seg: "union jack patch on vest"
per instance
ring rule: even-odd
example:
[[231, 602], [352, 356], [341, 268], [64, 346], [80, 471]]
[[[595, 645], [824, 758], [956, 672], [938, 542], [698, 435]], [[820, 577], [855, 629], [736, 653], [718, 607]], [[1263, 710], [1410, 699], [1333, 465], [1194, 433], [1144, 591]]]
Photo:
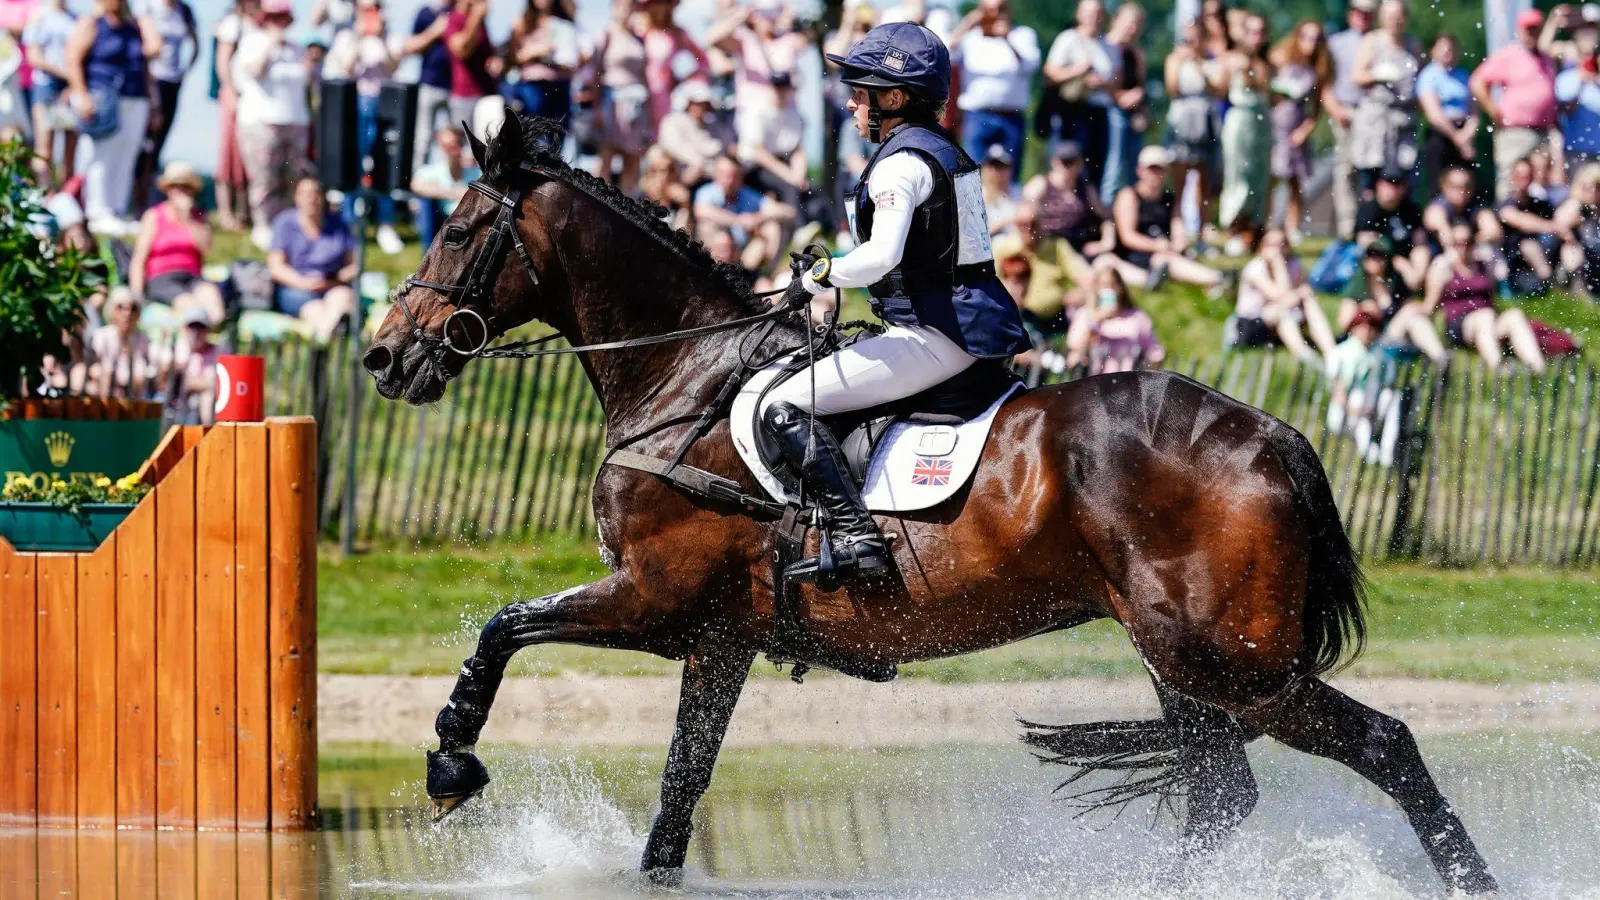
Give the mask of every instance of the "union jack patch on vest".
[[936, 487], [948, 485], [953, 469], [953, 462], [948, 459], [918, 457], [912, 472], [911, 484], [915, 485]]

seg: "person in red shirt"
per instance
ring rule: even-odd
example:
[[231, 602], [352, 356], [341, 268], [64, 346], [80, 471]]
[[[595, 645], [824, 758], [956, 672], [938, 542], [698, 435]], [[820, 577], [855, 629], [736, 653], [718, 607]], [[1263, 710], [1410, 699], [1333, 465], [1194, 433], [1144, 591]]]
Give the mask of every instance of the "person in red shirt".
[[1516, 41], [1497, 49], [1472, 74], [1469, 86], [1481, 109], [1493, 125], [1494, 160], [1496, 171], [1496, 199], [1504, 199], [1509, 189], [1511, 170], [1514, 164], [1543, 144], [1557, 121], [1558, 105], [1555, 89], [1555, 67], [1553, 61], [1538, 48], [1538, 41], [1544, 18], [1540, 10], [1528, 9], [1519, 14], [1516, 21]]
[[450, 53], [452, 66], [449, 105], [451, 122], [474, 123], [474, 111], [480, 99], [498, 94], [498, 71], [501, 61], [496, 55], [484, 23], [488, 10], [488, 0], [457, 0], [448, 15], [445, 37], [446, 46]]

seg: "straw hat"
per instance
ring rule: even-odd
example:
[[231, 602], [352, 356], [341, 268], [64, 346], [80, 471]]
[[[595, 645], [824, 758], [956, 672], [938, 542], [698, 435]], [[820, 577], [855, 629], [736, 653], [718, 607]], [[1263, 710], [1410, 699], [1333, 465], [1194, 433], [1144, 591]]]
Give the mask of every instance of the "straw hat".
[[175, 160], [167, 164], [157, 182], [158, 189], [164, 192], [174, 187], [185, 187], [197, 194], [203, 187], [202, 179], [193, 167], [188, 163]]

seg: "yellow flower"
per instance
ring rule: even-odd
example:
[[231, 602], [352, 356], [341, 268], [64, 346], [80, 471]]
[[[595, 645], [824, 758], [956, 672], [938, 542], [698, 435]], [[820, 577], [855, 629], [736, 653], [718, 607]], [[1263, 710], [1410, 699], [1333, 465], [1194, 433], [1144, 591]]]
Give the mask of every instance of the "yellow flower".
[[94, 486], [101, 488], [107, 488], [112, 485], [112, 481], [108, 477], [102, 476], [95, 479]]
[[53, 480], [51, 484], [52, 490], [64, 490], [67, 486], [67, 482], [59, 478]]

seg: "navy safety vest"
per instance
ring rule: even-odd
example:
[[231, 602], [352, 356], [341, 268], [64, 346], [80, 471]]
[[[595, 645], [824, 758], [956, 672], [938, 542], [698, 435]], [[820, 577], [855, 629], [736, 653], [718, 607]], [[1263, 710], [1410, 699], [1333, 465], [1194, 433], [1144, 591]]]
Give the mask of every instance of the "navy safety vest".
[[928, 326], [947, 336], [970, 355], [979, 358], [1003, 358], [1031, 349], [1017, 305], [996, 275], [977, 165], [942, 129], [907, 123], [893, 129], [869, 162], [854, 193], [847, 198], [852, 232], [858, 244], [870, 239], [874, 208], [867, 186], [876, 162], [901, 152], [915, 153], [927, 163], [935, 176], [931, 197], [914, 210], [912, 224], [900, 264], [868, 288], [874, 313], [890, 324]]

